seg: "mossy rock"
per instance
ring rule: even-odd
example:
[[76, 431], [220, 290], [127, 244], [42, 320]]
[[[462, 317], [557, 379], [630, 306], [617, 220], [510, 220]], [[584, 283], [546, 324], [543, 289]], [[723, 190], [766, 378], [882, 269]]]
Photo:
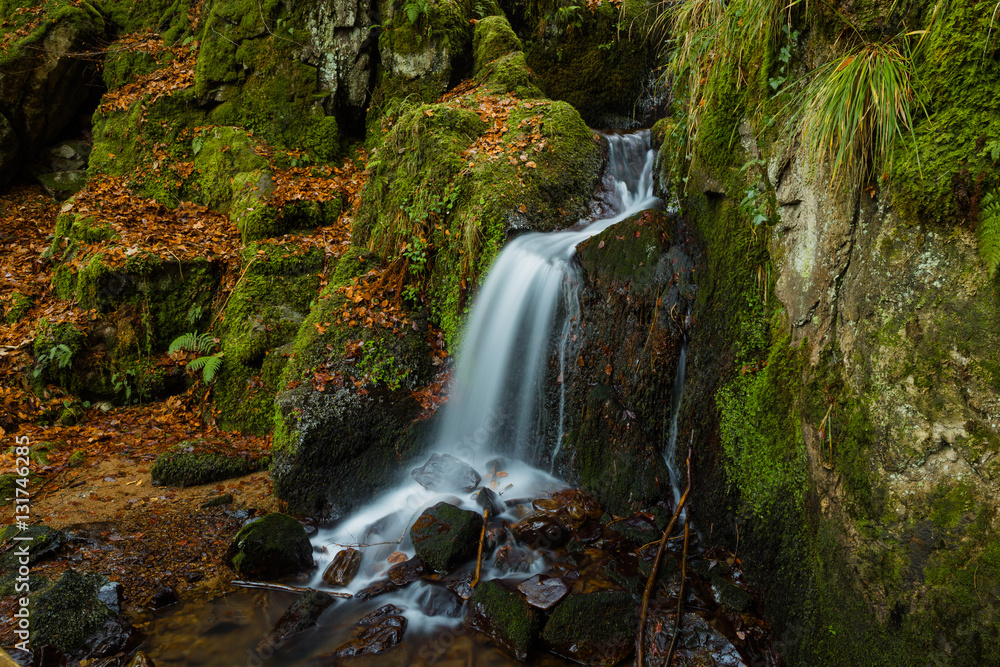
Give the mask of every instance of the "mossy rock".
[[265, 468], [267, 463], [264, 459], [253, 460], [214, 453], [200, 453], [184, 450], [194, 448], [185, 446], [185, 442], [177, 446], [177, 451], [167, 452], [158, 456], [151, 469], [151, 476], [154, 485], [180, 487], [195, 486], [243, 476]]
[[129, 624], [125, 618], [111, 608], [101, 599], [102, 589], [117, 586], [101, 576], [93, 574], [80, 574], [73, 570], [67, 570], [47, 589], [36, 596], [32, 613], [32, 644], [36, 646], [52, 645], [71, 657], [77, 658], [93, 655], [102, 656], [132, 649], [141, 641], [141, 633]]
[[[527, 659], [532, 644], [536, 638], [543, 621], [538, 610], [531, 606], [516, 592], [506, 588], [500, 580], [492, 580], [479, 583], [469, 600], [465, 622], [466, 626], [484, 634], [517, 659], [523, 661]], [[606, 619], [597, 621], [603, 623]]]
[[225, 562], [242, 576], [271, 579], [285, 575], [298, 573], [313, 567], [312, 548], [305, 530], [301, 524], [290, 516], [279, 513], [271, 513], [242, 527], [228, 548], [224, 557]]
[[489, 16], [477, 22], [473, 36], [473, 49], [474, 57], [473, 74], [478, 77], [488, 65], [501, 57], [513, 52], [523, 51], [523, 46], [511, 27], [510, 23], [505, 16]]
[[542, 632], [542, 638], [555, 653], [579, 663], [591, 665], [615, 665], [628, 657], [634, 647], [639, 605], [628, 592], [620, 591], [603, 591], [568, 597], [554, 609]]
[[483, 521], [482, 516], [475, 512], [461, 509], [444, 502], [440, 502], [423, 512], [410, 528], [409, 535], [417, 555], [424, 564], [442, 575], [448, 573], [476, 553]]

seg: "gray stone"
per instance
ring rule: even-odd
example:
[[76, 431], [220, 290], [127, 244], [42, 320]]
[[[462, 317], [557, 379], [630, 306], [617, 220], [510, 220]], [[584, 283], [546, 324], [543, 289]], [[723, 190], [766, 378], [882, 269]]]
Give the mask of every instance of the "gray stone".
[[481, 481], [481, 476], [469, 465], [460, 459], [448, 454], [433, 454], [425, 464], [411, 472], [413, 479], [430, 491], [446, 492], [451, 491], [461, 491], [466, 492], [474, 490]]

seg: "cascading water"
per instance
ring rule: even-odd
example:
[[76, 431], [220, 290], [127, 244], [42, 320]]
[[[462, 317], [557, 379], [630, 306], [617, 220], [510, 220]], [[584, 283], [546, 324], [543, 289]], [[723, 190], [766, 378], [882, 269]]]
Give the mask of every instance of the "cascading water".
[[[519, 497], [534, 497], [562, 486], [558, 479], [529, 465], [557, 453], [563, 435], [564, 391], [560, 386], [560, 400], [554, 441], [544, 438], [548, 416], [543, 409], [547, 364], [554, 355], [558, 360], [562, 384], [568, 359], [572, 357], [573, 327], [579, 316], [578, 271], [572, 260], [577, 244], [638, 212], [654, 206], [652, 169], [654, 153], [650, 146], [648, 130], [636, 133], [608, 135], [609, 151], [603, 205], [612, 212], [605, 218], [584, 220], [571, 230], [552, 233], [526, 233], [511, 241], [496, 260], [476, 300], [457, 360], [449, 401], [444, 407], [433, 451], [459, 457], [487, 477], [490, 471], [488, 461], [495, 456], [513, 457], [505, 461], [503, 484], [496, 489], [501, 495], [508, 489]], [[312, 542], [321, 549], [319, 568], [310, 586], [324, 588], [321, 575], [338, 550], [347, 547], [361, 548], [365, 554], [361, 572], [346, 590], [357, 591], [382, 573], [388, 554], [397, 550], [412, 556], [407, 529], [426, 507], [442, 500], [479, 511], [469, 494], [430, 491], [406, 476], [406, 480], [333, 528], [319, 531]], [[428, 593], [415, 585], [397, 596], [412, 622], [441, 622], [421, 614], [421, 597]]]

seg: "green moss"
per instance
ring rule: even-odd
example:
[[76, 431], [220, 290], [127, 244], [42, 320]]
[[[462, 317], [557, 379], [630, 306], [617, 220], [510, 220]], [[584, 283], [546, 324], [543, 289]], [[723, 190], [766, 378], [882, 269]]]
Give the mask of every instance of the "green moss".
[[78, 450], [71, 455], [67, 463], [68, 466], [72, 468], [82, 467], [86, 462], [87, 458], [86, 453], [82, 450]]
[[481, 628], [522, 659], [527, 656], [528, 651], [541, 625], [539, 614], [524, 601], [517, 593], [504, 588], [496, 581], [479, 582], [469, 601], [469, 607], [488, 624], [489, 628]]
[[635, 630], [638, 623], [637, 607], [631, 595], [624, 591], [606, 591], [594, 593], [569, 596], [554, 609], [542, 632], [542, 639], [564, 654], [568, 651], [587, 660], [589, 664], [610, 664], [609, 658], [619, 657], [622, 647], [628, 647], [634, 642]]
[[104, 627], [105, 623], [113, 617], [113, 613], [97, 596], [99, 589], [108, 581], [103, 577], [66, 570], [53, 585], [35, 598], [32, 619], [33, 641], [40, 645], [51, 645], [70, 655], [85, 649], [89, 638]]
[[490, 16], [481, 20], [476, 24], [473, 36], [473, 51], [474, 57], [473, 74], [477, 76], [481, 74], [488, 65], [501, 57], [513, 52], [524, 51], [521, 42], [517, 37], [505, 16]]
[[977, 214], [979, 199], [998, 182], [994, 161], [985, 149], [986, 142], [1000, 138], [1000, 46], [990, 29], [992, 11], [983, 11], [983, 5], [973, 0], [958, 0], [947, 4], [917, 55], [916, 67], [927, 115], [919, 114], [914, 131], [916, 142], [909, 135], [899, 140], [889, 168], [894, 202], [908, 216], [926, 223], [962, 224]]
[[2, 322], [9, 324], [15, 324], [19, 321], [26, 315], [33, 305], [34, 301], [31, 297], [18, 291], [13, 291], [4, 297], [0, 298], [0, 313], [2, 313]]
[[475, 553], [483, 523], [483, 519], [478, 513], [464, 510], [444, 502], [439, 502], [425, 511], [410, 528], [409, 535], [417, 556], [429, 567], [435, 571], [444, 574], [452, 571]]
[[179, 443], [174, 451], [163, 453], [155, 461], [151, 469], [151, 476], [155, 485], [180, 487], [195, 486], [243, 476], [259, 470], [268, 465], [266, 460], [251, 460], [241, 457], [233, 457], [215, 453], [198, 453], [196, 443]]
[[198, 173], [195, 187], [200, 191], [199, 201], [204, 204], [217, 210], [228, 210], [230, 203], [234, 198], [234, 176], [268, 168], [268, 161], [256, 153], [254, 143], [243, 129], [232, 127], [214, 127], [195, 135], [192, 141], [192, 153], [194, 153], [194, 166]]

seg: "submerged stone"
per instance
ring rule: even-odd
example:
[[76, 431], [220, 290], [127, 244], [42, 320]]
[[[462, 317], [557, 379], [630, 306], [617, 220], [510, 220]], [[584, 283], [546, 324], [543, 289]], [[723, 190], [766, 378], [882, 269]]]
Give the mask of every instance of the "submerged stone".
[[616, 665], [627, 657], [633, 648], [638, 620], [638, 605], [629, 594], [623, 591], [603, 591], [569, 597], [556, 607], [542, 633], [542, 638], [557, 655], [585, 664], [596, 665]]
[[433, 454], [427, 462], [422, 466], [413, 470], [411, 474], [414, 480], [430, 491], [461, 491], [466, 492], [474, 490], [480, 484], [481, 476], [473, 468], [462, 460], [448, 454]]
[[545, 514], [534, 514], [514, 524], [511, 529], [514, 534], [520, 542], [534, 548], [552, 549], [566, 544], [571, 536], [570, 531], [553, 516]]
[[270, 578], [300, 572], [313, 566], [312, 548], [305, 530], [300, 523], [291, 517], [280, 513], [272, 513], [241, 528], [230, 545], [224, 557], [225, 562], [230, 565], [242, 576]]
[[500, 580], [491, 580], [479, 584], [470, 600], [465, 620], [466, 626], [484, 634], [517, 659], [522, 661], [527, 658], [530, 645], [536, 635], [541, 623], [539, 613], [525, 602], [518, 593], [505, 588]]
[[362, 555], [360, 551], [352, 548], [346, 548], [336, 554], [334, 558], [323, 574], [322, 578], [324, 582], [331, 586], [342, 587], [349, 585], [358, 573], [362, 559]]
[[393, 648], [401, 642], [406, 628], [407, 622], [400, 609], [390, 604], [382, 607], [361, 619], [358, 623], [361, 629], [357, 637], [338, 648], [334, 654], [338, 657], [349, 657], [369, 654], [378, 654]]
[[528, 604], [543, 610], [549, 609], [563, 599], [569, 593], [569, 588], [561, 578], [539, 574], [519, 584], [517, 588], [524, 596]]
[[394, 584], [401, 587], [409, 584], [418, 579], [425, 573], [425, 566], [417, 556], [410, 559], [393, 565], [389, 568], [388, 575], [389, 580]]
[[[685, 613], [682, 618], [681, 627], [673, 661], [677, 664], [700, 665], [712, 665], [716, 667], [746, 667], [735, 647], [724, 635], [695, 613]], [[666, 657], [674, 633], [676, 614], [668, 609], [657, 607], [651, 607], [648, 614], [645, 653], [652, 664], [660, 664]]]
[[428, 567], [439, 573], [448, 573], [462, 562], [476, 554], [483, 519], [479, 514], [458, 508], [441, 501], [425, 511], [410, 528], [410, 537], [417, 555]]
[[354, 597], [363, 601], [371, 599], [380, 595], [396, 591], [399, 588], [395, 584], [388, 580], [379, 580], [361, 589], [354, 594]]
[[273, 628], [257, 645], [258, 651], [264, 652], [268, 647], [272, 648], [281, 644], [289, 637], [316, 625], [318, 619], [326, 609], [332, 605], [334, 601], [333, 597], [321, 591], [312, 590], [307, 592], [296, 600], [282, 615]]
[[421, 612], [427, 616], [443, 616], [453, 618], [459, 617], [462, 612], [463, 600], [454, 592], [445, 586], [430, 584], [418, 598], [418, 602]]

